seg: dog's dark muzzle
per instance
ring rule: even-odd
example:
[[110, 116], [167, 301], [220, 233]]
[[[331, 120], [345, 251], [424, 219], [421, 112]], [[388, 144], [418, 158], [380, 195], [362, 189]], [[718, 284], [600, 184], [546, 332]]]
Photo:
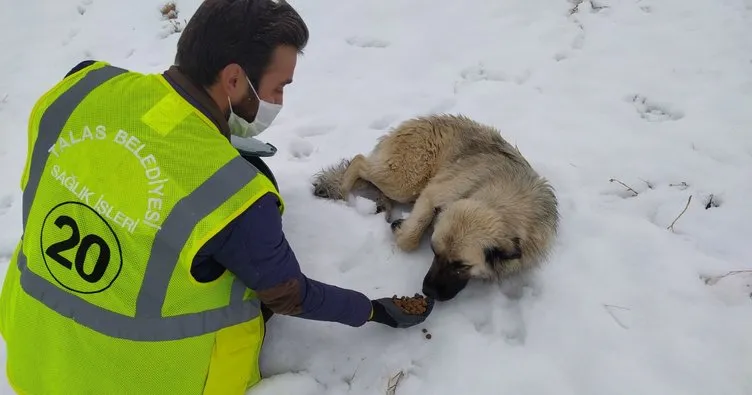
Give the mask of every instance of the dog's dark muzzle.
[[469, 281], [469, 278], [466, 273], [459, 273], [446, 263], [434, 258], [434, 262], [424, 278], [422, 290], [423, 294], [438, 301], [446, 301], [453, 298], [463, 289], [464, 289]]

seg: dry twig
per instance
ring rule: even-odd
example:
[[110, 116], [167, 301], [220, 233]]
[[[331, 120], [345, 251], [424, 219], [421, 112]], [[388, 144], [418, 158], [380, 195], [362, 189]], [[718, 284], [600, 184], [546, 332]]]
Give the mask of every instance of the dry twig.
[[639, 193], [624, 183], [614, 178], [609, 179], [609, 182], [616, 182], [620, 184], [630, 191], [635, 195], [633, 196], [637, 196]]
[[617, 324], [624, 329], [630, 329], [626, 325], [621, 322], [613, 313], [610, 308], [614, 308], [624, 310], [630, 310], [629, 308], [618, 306], [606, 304], [603, 304], [604, 308]]
[[752, 273], [752, 270], [736, 270], [734, 271], [730, 271], [725, 274], [719, 276], [705, 277], [703, 278], [704, 282], [708, 285], [713, 285], [715, 284], [722, 279], [728, 276], [744, 273]]
[[717, 202], [714, 199], [714, 195], [712, 194], [710, 194], [707, 202], [705, 206], [705, 208], [706, 210], [712, 207], [717, 207], [719, 206]]
[[683, 190], [689, 187], [689, 185], [685, 182], [680, 182], [682, 183], [674, 184], [669, 184], [670, 187], [679, 187]]
[[386, 395], [395, 395], [396, 391], [396, 389], [399, 383], [404, 376], [404, 372], [400, 371], [394, 376], [389, 380], [388, 387], [386, 391]]
[[585, 0], [574, 0], [570, 2], [574, 4], [572, 6], [569, 10], [568, 13], [570, 16], [578, 12], [579, 10], [579, 5]]
[[345, 380], [345, 381], [350, 387], [352, 384], [352, 382], [357, 374], [361, 365], [361, 363], [367, 358], [364, 358], [366, 357], [362, 358], [356, 367], [355, 371], [349, 379]]
[[674, 225], [681, 216], [685, 213], [688, 208], [692, 198], [692, 195], [690, 195], [684, 208], [681, 212], [667, 228], [667, 230], [672, 230], [670, 231], [674, 232]]
[[643, 179], [640, 180], [643, 181], [649, 189], [654, 189], [654, 185], [648, 181]]

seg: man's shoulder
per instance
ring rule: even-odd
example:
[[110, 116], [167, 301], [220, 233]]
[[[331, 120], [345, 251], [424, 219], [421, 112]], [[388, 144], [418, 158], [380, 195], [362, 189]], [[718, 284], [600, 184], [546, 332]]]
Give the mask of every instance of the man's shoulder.
[[64, 78], [66, 78], [71, 75], [93, 64], [97, 62], [96, 60], [86, 60], [78, 63], [78, 64], [68, 71]]

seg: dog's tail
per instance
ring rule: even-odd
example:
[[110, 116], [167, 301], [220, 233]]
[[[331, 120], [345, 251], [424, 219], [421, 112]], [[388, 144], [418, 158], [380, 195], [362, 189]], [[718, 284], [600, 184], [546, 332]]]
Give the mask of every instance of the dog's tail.
[[[320, 198], [335, 200], [347, 200], [347, 197], [342, 195], [341, 188], [344, 178], [345, 173], [352, 160], [351, 158], [340, 159], [340, 162], [333, 165], [327, 166], [314, 175], [312, 184], [313, 186], [313, 194]], [[371, 183], [365, 180], [359, 178], [355, 183], [351, 192], [358, 194], [364, 194], [365, 197], [373, 200], [381, 196], [381, 192]]]
[[[353, 159], [341, 159], [339, 163], [324, 168], [314, 175], [313, 184], [313, 194], [320, 198], [335, 200], [342, 200], [347, 201], [347, 196], [343, 196], [341, 188], [345, 174], [352, 160]], [[376, 203], [376, 213], [384, 212], [386, 221], [390, 223], [392, 216], [392, 211], [394, 202], [385, 195], [372, 183], [358, 177], [351, 191], [352, 193], [361, 195], [367, 199], [372, 200]]]
[[[345, 173], [352, 159], [341, 159], [339, 163], [325, 167], [314, 175], [313, 183], [313, 194], [318, 197], [326, 199], [337, 200], [346, 200], [346, 197], [342, 195], [341, 187]], [[361, 185], [360, 179], [356, 186]]]

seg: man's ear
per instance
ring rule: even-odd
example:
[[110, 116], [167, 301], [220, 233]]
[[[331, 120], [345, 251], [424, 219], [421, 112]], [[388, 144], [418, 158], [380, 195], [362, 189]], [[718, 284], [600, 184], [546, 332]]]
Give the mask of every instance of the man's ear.
[[221, 88], [231, 100], [235, 102], [242, 99], [246, 94], [248, 82], [245, 79], [245, 75], [242, 68], [237, 63], [231, 63], [224, 67], [219, 73], [217, 82]]
[[504, 264], [507, 261], [522, 258], [521, 243], [521, 239], [516, 237], [512, 239], [512, 244], [511, 248], [502, 248], [498, 246], [488, 247], [484, 249], [485, 262], [491, 267]]

